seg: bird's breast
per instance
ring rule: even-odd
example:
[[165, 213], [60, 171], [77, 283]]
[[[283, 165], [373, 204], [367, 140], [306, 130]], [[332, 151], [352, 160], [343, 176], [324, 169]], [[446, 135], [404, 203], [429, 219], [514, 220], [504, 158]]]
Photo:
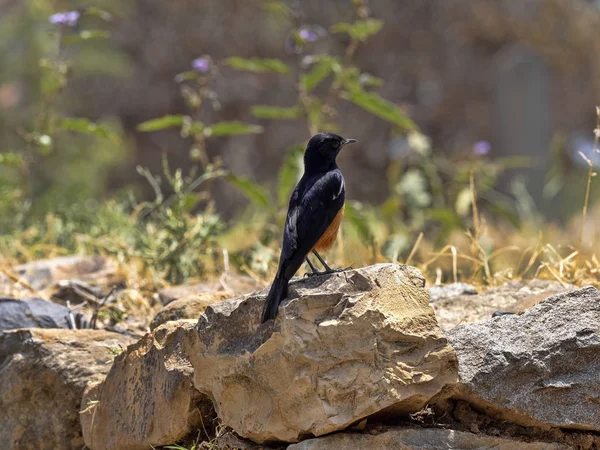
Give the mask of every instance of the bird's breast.
[[340, 209], [329, 226], [323, 234], [319, 239], [313, 248], [315, 250], [319, 252], [326, 252], [331, 249], [337, 237], [341, 223], [343, 218], [344, 210], [343, 204]]

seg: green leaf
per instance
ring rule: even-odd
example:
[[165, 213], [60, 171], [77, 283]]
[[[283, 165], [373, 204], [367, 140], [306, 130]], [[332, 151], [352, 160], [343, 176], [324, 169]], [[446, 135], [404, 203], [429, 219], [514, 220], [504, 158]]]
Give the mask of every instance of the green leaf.
[[373, 75], [367, 73], [363, 73], [359, 75], [358, 79], [359, 83], [363, 86], [382, 86], [384, 82], [381, 78], [373, 76]]
[[94, 39], [106, 39], [110, 38], [110, 33], [105, 30], [84, 30], [76, 34], [70, 35], [63, 37], [63, 42], [66, 44], [71, 44], [83, 41]]
[[248, 124], [237, 121], [225, 121], [223, 122], [219, 122], [204, 128], [204, 134], [206, 137], [217, 136], [224, 136], [248, 134], [261, 134], [264, 128], [258, 125]]
[[88, 15], [98, 17], [102, 19], [103, 20], [108, 21], [112, 20], [112, 15], [108, 12], [97, 7], [89, 7], [85, 10], [85, 14]]
[[383, 22], [375, 19], [369, 19], [365, 20], [360, 20], [353, 23], [339, 23], [332, 26], [330, 31], [333, 33], [347, 33], [351, 38], [363, 41], [369, 37], [379, 32], [383, 26]]
[[251, 111], [254, 116], [258, 118], [271, 119], [296, 119], [300, 117], [301, 110], [297, 106], [291, 107], [280, 107], [264, 105], [257, 105], [253, 106]]
[[308, 73], [301, 76], [300, 81], [303, 91], [310, 92], [318, 86], [326, 77], [330, 75], [334, 68], [334, 64], [339, 64], [334, 58], [324, 58], [315, 63], [311, 70]]
[[176, 127], [181, 127], [186, 119], [187, 116], [181, 115], [167, 115], [162, 117], [143, 122], [137, 126], [138, 131], [148, 132], [164, 130], [164, 129]]
[[282, 206], [287, 205], [290, 195], [294, 187], [301, 177], [303, 170], [303, 160], [304, 146], [296, 146], [290, 150], [278, 174], [278, 190], [277, 188], [278, 203]]
[[369, 92], [357, 89], [350, 92], [345, 90], [342, 94], [343, 98], [349, 101], [379, 117], [397, 126], [402, 129], [408, 130], [412, 130], [417, 128], [413, 121], [393, 103], [374, 92]]
[[271, 210], [274, 207], [270, 198], [267, 191], [261, 186], [255, 183], [248, 178], [239, 176], [234, 174], [227, 175], [227, 180], [241, 191], [251, 202], [260, 207]]
[[66, 130], [95, 136], [97, 137], [109, 139], [113, 141], [118, 141], [118, 136], [106, 126], [94, 123], [85, 118], [76, 118], [64, 118], [58, 123], [59, 127]]
[[23, 158], [20, 154], [13, 152], [8, 152], [6, 153], [0, 153], [0, 165], [8, 166], [13, 167], [17, 167], [21, 166], [23, 162]]
[[278, 14], [288, 18], [291, 16], [289, 9], [284, 2], [278, 1], [270, 1], [262, 5], [264, 10]]
[[232, 57], [225, 60], [225, 64], [235, 69], [244, 71], [257, 72], [273, 72], [281, 74], [287, 74], [291, 71], [289, 67], [279, 59], [273, 59], [249, 58], [249, 59], [238, 57]]

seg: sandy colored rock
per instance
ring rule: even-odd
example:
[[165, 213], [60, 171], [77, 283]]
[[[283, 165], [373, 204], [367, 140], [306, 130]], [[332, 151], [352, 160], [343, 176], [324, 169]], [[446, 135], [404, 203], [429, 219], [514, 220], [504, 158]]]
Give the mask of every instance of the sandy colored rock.
[[445, 449], [454, 450], [570, 450], [569, 446], [559, 444], [542, 442], [528, 442], [446, 429], [424, 428], [392, 428], [382, 432], [374, 434], [340, 433], [329, 436], [308, 440], [288, 446], [286, 450], [362, 450], [366, 449], [373, 450], [441, 450]]
[[198, 319], [208, 306], [222, 301], [226, 299], [232, 298], [232, 294], [224, 291], [192, 295], [179, 299], [175, 300], [166, 305], [161, 311], [160, 310], [149, 325], [152, 330], [169, 321], [185, 319]]
[[61, 280], [78, 279], [85, 281], [106, 282], [114, 279], [116, 268], [112, 262], [100, 256], [91, 257], [81, 256], [65, 256], [51, 259], [39, 260], [31, 262], [14, 267], [14, 272], [25, 280], [34, 288], [39, 290], [44, 289]]
[[0, 441], [2, 450], [81, 450], [83, 443], [79, 415], [82, 394], [88, 383], [100, 381], [110, 369], [110, 365], [115, 353], [133, 341], [129, 338], [112, 332], [92, 330], [32, 329], [22, 329], [7, 332], [0, 336]]
[[158, 291], [160, 301], [164, 306], [176, 300], [195, 295], [209, 294], [220, 292], [225, 292], [229, 294], [227, 298], [232, 298], [236, 296], [247, 294], [260, 288], [256, 281], [249, 277], [238, 275], [230, 275], [230, 276], [202, 283], [173, 286], [163, 288]]
[[552, 296], [520, 315], [502, 316], [483, 323], [461, 325], [448, 333], [448, 338], [458, 355], [461, 380], [453, 397], [467, 402], [492, 417], [526, 426], [557, 427], [584, 430], [600, 431], [600, 344], [600, 292], [591, 286], [566, 293]]
[[190, 340], [195, 338], [194, 326], [197, 321], [178, 321], [165, 324], [144, 337], [118, 356], [105, 380], [87, 390], [83, 398], [81, 420], [85, 443], [91, 450], [142, 450], [175, 443], [198, 430], [212, 427], [212, 403], [192, 386], [192, 368], [187, 358], [190, 348]]
[[199, 320], [197, 349], [190, 356], [195, 369], [194, 382], [196, 388], [213, 399], [220, 420], [240, 435], [259, 443], [278, 441], [294, 442], [311, 435], [317, 436], [343, 429], [363, 418], [386, 409], [388, 414], [402, 414], [418, 410], [447, 383], [454, 383], [457, 378], [456, 357], [436, 322], [421, 273], [416, 268], [391, 264], [381, 264], [342, 273], [299, 280], [290, 284], [288, 299], [281, 306], [276, 320], [260, 325], [259, 320], [266, 291], [210, 306]]
[[448, 296], [432, 303], [440, 326], [444, 330], [450, 330], [462, 323], [473, 323], [486, 321], [492, 318], [492, 314], [497, 311], [518, 312], [528, 309], [544, 299], [556, 294], [566, 292], [577, 288], [571, 285], [564, 286], [557, 281], [535, 279], [537, 280], [525, 280], [510, 282], [500, 286], [490, 288], [477, 295], [467, 294]]

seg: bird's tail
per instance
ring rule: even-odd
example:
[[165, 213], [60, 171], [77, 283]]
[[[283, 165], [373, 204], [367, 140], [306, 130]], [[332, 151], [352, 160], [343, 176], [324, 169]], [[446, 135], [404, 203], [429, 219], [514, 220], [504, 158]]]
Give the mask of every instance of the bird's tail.
[[288, 286], [289, 280], [285, 278], [281, 270], [279, 270], [272, 284], [264, 305], [261, 320], [261, 324], [276, 317], [279, 305], [281, 302], [287, 295]]

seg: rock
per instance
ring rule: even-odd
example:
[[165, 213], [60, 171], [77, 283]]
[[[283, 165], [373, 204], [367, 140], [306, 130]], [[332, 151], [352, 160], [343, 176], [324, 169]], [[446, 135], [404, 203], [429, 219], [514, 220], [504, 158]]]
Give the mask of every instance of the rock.
[[336, 450], [340, 449], [349, 450], [387, 450], [391, 449], [404, 450], [439, 450], [443, 449], [466, 450], [569, 450], [570, 446], [560, 444], [541, 442], [527, 442], [493, 436], [484, 435], [446, 429], [426, 428], [392, 428], [376, 434], [341, 433], [319, 438], [306, 440], [300, 443], [288, 446], [286, 450]]
[[97, 286], [93, 286], [80, 280], [59, 280], [54, 287], [55, 290], [52, 294], [52, 299], [62, 304], [66, 304], [68, 302], [73, 305], [80, 304], [86, 302], [90, 302], [94, 305], [99, 303], [105, 296], [103, 290]]
[[91, 387], [86, 391], [82, 405], [81, 421], [85, 443], [91, 450], [104, 450], [115, 449], [124, 450], [147, 449], [177, 442], [198, 430], [209, 430], [213, 428], [212, 420], [213, 412], [212, 403], [195, 389], [192, 382], [192, 368], [186, 356], [191, 352], [190, 340], [195, 338], [194, 326], [197, 321], [169, 322], [150, 333], [116, 357], [112, 368], [104, 381]]
[[227, 276], [222, 282], [218, 279], [213, 281], [199, 284], [173, 286], [164, 288], [158, 291], [160, 302], [164, 305], [166, 305], [175, 300], [190, 296], [220, 292], [226, 292], [229, 294], [228, 298], [249, 293], [261, 287], [256, 281], [249, 277], [245, 276]]
[[81, 314], [72, 311], [67, 307], [39, 298], [33, 298], [17, 299], [0, 297], [0, 334], [5, 331], [23, 328], [45, 328], [50, 329], [55, 328], [74, 329], [84, 328], [88, 325], [85, 319]]
[[471, 285], [466, 283], [457, 282], [446, 285], [440, 286], [433, 286], [429, 287], [430, 302], [433, 303], [443, 299], [452, 298], [463, 295], [475, 295], [479, 292]]
[[198, 319], [208, 306], [217, 303], [226, 299], [231, 298], [231, 294], [224, 291], [192, 295], [172, 301], [167, 305], [155, 316], [150, 325], [150, 329], [155, 329], [160, 325], [169, 321], [184, 319]]
[[67, 256], [57, 258], [44, 260], [40, 260], [17, 266], [13, 270], [35, 289], [40, 290], [44, 289], [61, 280], [76, 278], [85, 281], [109, 278], [114, 275], [115, 268], [109, 261], [100, 256], [93, 257], [75, 256]]
[[388, 414], [405, 414], [419, 410], [448, 383], [454, 383], [457, 378], [456, 357], [437, 324], [433, 311], [429, 305], [425, 281], [417, 268], [392, 264], [380, 264], [369, 267], [331, 275], [298, 280], [290, 284], [288, 299], [281, 305], [277, 319], [260, 325], [259, 320], [266, 291], [209, 306], [198, 322], [198, 344], [189, 357], [195, 369], [194, 382], [196, 388], [211, 397], [221, 421], [241, 436], [259, 443], [282, 441], [294, 442], [311, 435], [317, 436], [344, 429], [363, 418], [384, 410]]
[[552, 296], [520, 315], [502, 316], [483, 323], [461, 325], [448, 333], [448, 338], [459, 358], [460, 383], [456, 387], [453, 397], [467, 402], [491, 417], [525, 426], [558, 427], [600, 432], [600, 293], [594, 287], [587, 287], [567, 293]]
[[500, 286], [490, 288], [477, 295], [462, 295], [440, 299], [432, 304], [441, 328], [445, 330], [449, 330], [462, 323], [480, 322], [489, 320], [494, 312], [499, 311], [517, 312], [527, 309], [542, 300], [555, 294], [575, 289], [575, 286], [570, 285], [564, 286], [556, 281], [535, 279], [510, 282]]
[[83, 445], [79, 415], [82, 394], [88, 383], [101, 380], [109, 370], [114, 351], [129, 344], [131, 340], [123, 336], [109, 332], [92, 330], [65, 330], [24, 329], [6, 332], [0, 335], [0, 421], [0, 440], [3, 449], [14, 450], [80, 450]]
[[216, 437], [214, 441], [215, 450], [273, 450], [276, 448], [285, 449], [285, 447], [267, 447], [253, 443], [253, 442], [246, 440], [240, 438], [231, 432], [226, 432], [221, 435]]

